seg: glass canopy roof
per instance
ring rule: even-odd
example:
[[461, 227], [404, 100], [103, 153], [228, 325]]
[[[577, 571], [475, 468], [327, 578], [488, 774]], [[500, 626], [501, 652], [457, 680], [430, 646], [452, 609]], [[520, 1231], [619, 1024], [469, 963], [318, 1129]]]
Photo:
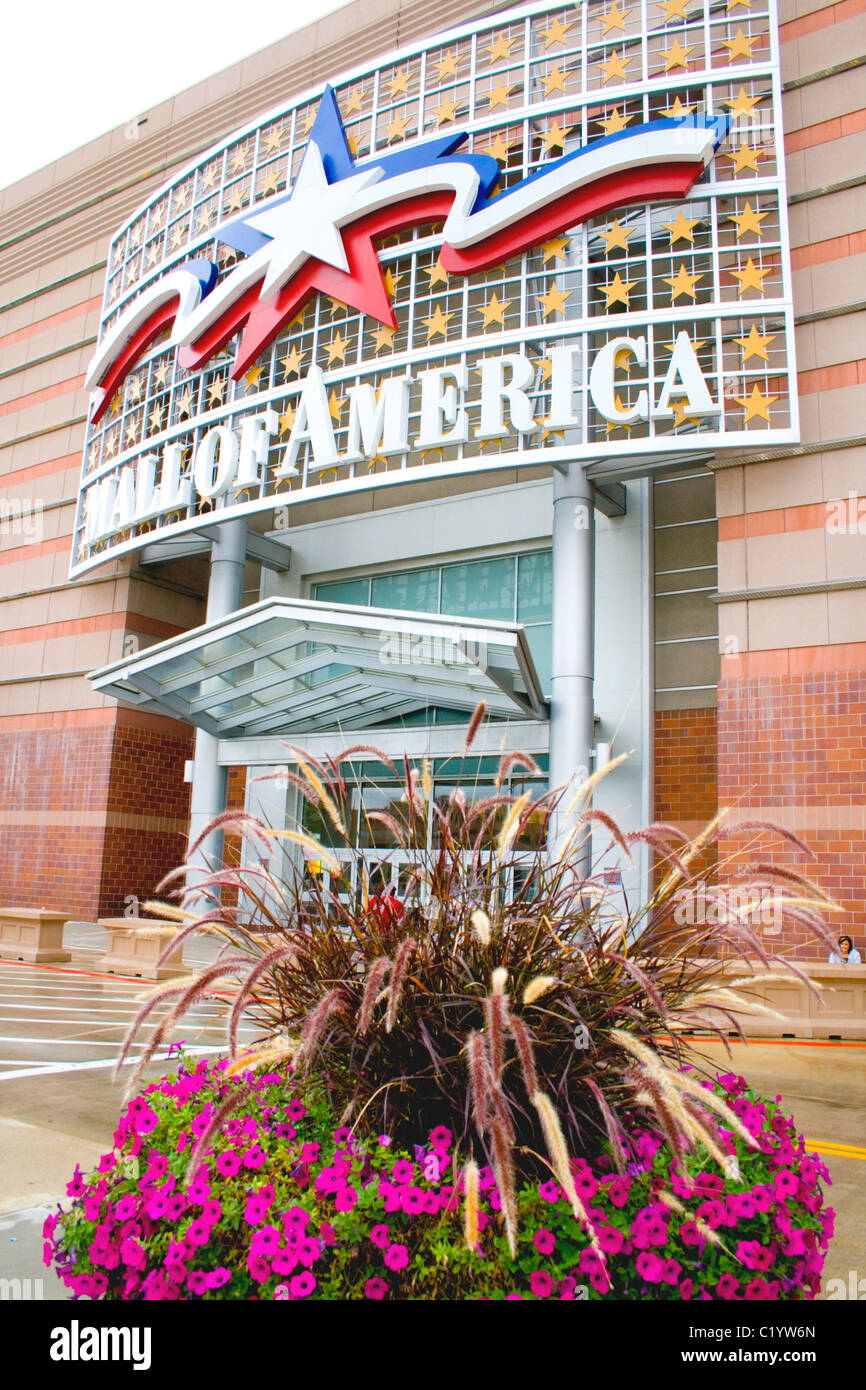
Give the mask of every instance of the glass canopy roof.
[[547, 720], [548, 713], [523, 627], [518, 624], [273, 597], [89, 673], [95, 689], [143, 708], [178, 718], [222, 738], [297, 735], [343, 727], [361, 728], [440, 706], [470, 714], [482, 699], [493, 717]]

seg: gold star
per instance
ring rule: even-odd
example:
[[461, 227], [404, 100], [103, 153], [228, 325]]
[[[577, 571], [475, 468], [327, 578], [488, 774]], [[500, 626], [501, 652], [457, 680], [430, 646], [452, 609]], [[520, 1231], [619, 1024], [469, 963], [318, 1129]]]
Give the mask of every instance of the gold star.
[[570, 134], [572, 129], [570, 127], [563, 129], [559, 126], [558, 120], [554, 119], [552, 124], [542, 137], [545, 143], [546, 152], [550, 152], [553, 148], [557, 148], [563, 152], [566, 138]]
[[176, 223], [173, 228], [170, 238], [169, 245], [169, 249], [175, 249], [181, 245], [184, 239], [185, 234], [184, 229], [180, 223]]
[[617, 218], [612, 224], [610, 228], [600, 230], [600, 235], [605, 239], [607, 255], [616, 247], [628, 251], [627, 240], [634, 232], [634, 228], [623, 228]]
[[349, 130], [346, 134], [347, 143], [353, 156], [357, 157], [359, 153], [359, 146], [358, 141], [354, 133]]
[[[694, 340], [691, 344], [696, 354], [709, 340]], [[676, 343], [672, 341], [673, 342], [661, 344], [662, 347], [667, 351], [671, 353], [675, 350]]]
[[387, 129], [389, 143], [397, 139], [403, 139], [406, 129], [411, 118], [402, 118], [394, 115]]
[[198, 232], [209, 231], [211, 223], [211, 212], [207, 207], [203, 207], [199, 215], [198, 224]]
[[165, 204], [155, 210], [151, 218], [150, 227], [151, 235], [161, 229], [165, 213]]
[[252, 368], [245, 374], [244, 381], [247, 389], [253, 389], [258, 387], [264, 369], [260, 365]]
[[665, 61], [665, 73], [676, 67], [688, 68], [688, 55], [694, 50], [694, 46], [683, 46], [677, 37], [672, 47], [668, 50], [661, 50], [660, 55]]
[[686, 399], [680, 399], [670, 402], [670, 407], [674, 414], [674, 426], [675, 428], [685, 423], [692, 424], [697, 424], [697, 420], [692, 417], [687, 417], [685, 413], [686, 407]]
[[547, 264], [548, 260], [555, 259], [565, 261], [565, 252], [570, 243], [570, 238], [564, 236], [562, 237], [554, 238], [542, 243], [540, 248], [543, 254], [543, 265]]
[[232, 191], [230, 199], [227, 205], [227, 211], [232, 212], [239, 211], [243, 205], [243, 195], [240, 186], [236, 185]]
[[402, 275], [395, 276], [392, 269], [388, 268], [385, 272], [383, 278], [386, 289], [389, 295], [393, 297], [397, 290], [399, 284], [403, 277]]
[[214, 191], [216, 180], [216, 171], [215, 166], [210, 166], [205, 173], [202, 180], [201, 187], [202, 191]]
[[498, 296], [495, 291], [489, 302], [478, 310], [482, 315], [485, 327], [497, 322], [500, 326], [504, 327], [504, 317], [512, 301], [499, 301]]
[[221, 376], [213, 380], [207, 388], [209, 401], [211, 403], [223, 404], [226, 381]]
[[432, 113], [436, 116], [437, 127], [448, 121], [453, 122], [455, 118], [456, 110], [456, 105], [454, 101], [446, 97], [439, 106], [433, 109]]
[[117, 392], [112, 399], [110, 406], [110, 417], [116, 416], [121, 409], [122, 401], [121, 393]]
[[268, 174], [267, 180], [263, 186], [262, 192], [264, 196], [269, 196], [277, 191], [279, 179], [276, 170], [271, 170]]
[[755, 289], [759, 294], [764, 295], [763, 278], [770, 273], [769, 268], [760, 268], [754, 264], [753, 258], [749, 257], [745, 270], [736, 270], [731, 273], [740, 281], [739, 293], [741, 297], [748, 289]]
[[669, 22], [673, 16], [686, 20], [686, 9], [691, 0], [659, 0], [658, 8], [665, 10], [665, 23]]
[[146, 266], [149, 268], [156, 264], [159, 258], [160, 250], [158, 242], [154, 241], [149, 246], [146, 256]]
[[303, 134], [308, 135], [312, 129], [315, 122], [316, 112], [315, 108], [310, 108], [305, 117]]
[[572, 24], [563, 25], [560, 19], [557, 18], [552, 21], [550, 28], [540, 31], [541, 36], [545, 38], [545, 50], [549, 49], [553, 44], [557, 43], [564, 44], [566, 35]]
[[300, 375], [302, 368], [302, 359], [297, 347], [293, 345], [287, 356], [280, 360], [280, 364], [283, 368], [285, 377], [293, 374]]
[[440, 85], [446, 76], [458, 77], [458, 64], [460, 59], [456, 51], [443, 55], [442, 59], [437, 63]]
[[619, 10], [618, 3], [614, 3], [613, 7], [602, 16], [605, 25], [602, 37], [604, 37], [611, 31], [615, 29], [625, 31], [625, 21], [631, 13], [631, 9], [625, 10]]
[[187, 386], [177, 403], [178, 407], [178, 418], [189, 417], [192, 411], [193, 399], [188, 386]]
[[339, 424], [341, 420], [342, 409], [345, 403], [345, 397], [337, 397], [336, 391], [332, 389], [329, 398], [329, 412], [333, 420]]
[[615, 77], [621, 80], [626, 80], [627, 75], [624, 67], [634, 61], [631, 56], [621, 56], [613, 52], [607, 62], [596, 64], [605, 72], [604, 85]]
[[149, 420], [152, 433], [157, 433], [162, 427], [163, 411], [162, 407], [156, 406], [150, 413]]
[[142, 390], [142, 384], [140, 378], [135, 377], [130, 379], [128, 390], [128, 399], [132, 404], [136, 404], [141, 400]]
[[486, 50], [490, 56], [490, 65], [498, 60], [507, 61], [510, 56], [510, 49], [516, 40], [513, 38], [506, 39], [503, 34], [499, 34], [492, 45], [489, 45]]
[[279, 436], [281, 436], [293, 428], [295, 415], [295, 411], [290, 403], [286, 403], [285, 409], [279, 417]]
[[166, 384], [169, 369], [169, 365], [166, 361], [159, 365], [154, 374], [154, 383], [159, 388], [164, 388]]
[[626, 349], [622, 349], [615, 355], [614, 364], [614, 368], [623, 371], [630, 376], [633, 363], [633, 357], [630, 351]]
[[748, 337], [737, 338], [733, 340], [742, 347], [744, 351], [743, 363], [749, 361], [751, 357], [756, 356], [767, 362], [768, 356], [766, 349], [767, 345], [773, 341], [776, 335], [763, 335], [758, 332], [756, 325], [752, 323]]
[[365, 93], [361, 88], [357, 88], [349, 95], [344, 108], [345, 114], [360, 114], [362, 110], [365, 97]]
[[545, 96], [549, 97], [553, 91], [558, 91], [565, 94], [565, 75], [561, 70], [558, 64], [542, 79], [545, 87]]
[[620, 113], [620, 109], [616, 107], [611, 116], [605, 119], [600, 119], [596, 122], [603, 127], [607, 135], [616, 134], [623, 130], [633, 118], [633, 116], [626, 116]]
[[408, 90], [410, 75], [405, 69], [401, 67], [395, 71], [394, 77], [390, 80], [391, 96], [393, 97], [399, 93], [408, 94]]
[[441, 306], [437, 305], [431, 318], [420, 320], [427, 325], [427, 341], [429, 342], [437, 333], [447, 337], [449, 319], [453, 316], [453, 313], [444, 314]]
[[682, 209], [680, 207], [676, 220], [668, 224], [661, 224], [671, 233], [671, 247], [679, 240], [687, 240], [691, 243], [694, 243], [693, 227], [698, 224], [700, 219], [689, 220], [685, 218]]
[[127, 427], [125, 437], [127, 445], [132, 446], [138, 442], [138, 436], [136, 424], [134, 421], [130, 421]]
[[235, 153], [230, 168], [231, 172], [237, 174], [245, 172], [246, 163], [246, 151], [240, 148]]
[[683, 118], [693, 113], [695, 109], [695, 105], [686, 105], [682, 103], [679, 94], [677, 94], [672, 107], [666, 108], [662, 111], [662, 115], [667, 118], [678, 120]]
[[727, 0], [727, 12], [730, 12], [739, 5], [747, 9], [751, 9], [751, 0]]
[[284, 135], [284, 131], [282, 127], [273, 127], [266, 138], [264, 144], [265, 151], [268, 153], [274, 153], [279, 150]]
[[333, 361], [338, 360], [345, 365], [346, 343], [339, 331], [337, 331], [327, 348], [327, 364], [330, 365]]
[[778, 396], [763, 396], [757, 384], [754, 384], [750, 397], [734, 397], [733, 399], [745, 409], [746, 413], [745, 424], [757, 416], [770, 423], [769, 406], [777, 400]]
[[745, 36], [741, 27], [739, 27], [736, 34], [732, 40], [723, 41], [722, 46], [729, 48], [729, 61], [733, 61], [739, 55], [751, 61], [751, 49], [758, 41], [757, 36], [749, 38]]
[[672, 305], [681, 295], [687, 295], [695, 300], [695, 284], [702, 278], [704, 274], [690, 274], [686, 271], [685, 264], [681, 263], [676, 276], [672, 278], [668, 277], [661, 277], [671, 288], [671, 299]]
[[113, 432], [107, 439], [105, 452], [108, 457], [113, 457], [117, 451], [118, 445], [118, 440], [115, 434]]
[[424, 268], [424, 272], [429, 278], [430, 283], [428, 288], [431, 290], [439, 283], [447, 284], [449, 280], [448, 272], [444, 269], [441, 263], [441, 258], [438, 256], [436, 261], [432, 267]]
[[739, 150], [728, 154], [725, 157], [734, 161], [734, 176], [747, 168], [758, 173], [758, 160], [760, 156], [760, 150], [750, 147], [745, 141], [740, 144]]
[[546, 295], [540, 297], [545, 307], [543, 317], [546, 318], [555, 312], [565, 313], [565, 301], [571, 296], [572, 291], [561, 292], [554, 282]]
[[189, 200], [190, 190], [190, 184], [177, 189], [173, 199], [173, 206], [175, 211], [179, 212], [185, 210]]
[[381, 325], [374, 332], [373, 336], [376, 344], [376, 352], [381, 351], [385, 346], [393, 351], [393, 341], [396, 329], [385, 325]]
[[488, 101], [490, 110], [497, 106], [503, 106], [507, 107], [510, 94], [514, 89], [514, 84], [506, 86], [500, 77], [488, 96]]
[[542, 368], [541, 384], [543, 384], [551, 378], [552, 372], [552, 361], [549, 357], [539, 358], [538, 365]]
[[751, 232], [759, 237], [763, 234], [760, 225], [761, 220], [768, 216], [769, 212], [756, 212], [748, 200], [742, 213], [730, 215], [728, 219], [738, 225], [737, 239], [739, 240], [744, 233]]
[[630, 291], [637, 282], [624, 282], [618, 270], [613, 281], [603, 287], [606, 301], [606, 307], [610, 308], [612, 304], [619, 302], [629, 308], [629, 299]]
[[511, 146], [506, 143], [501, 133], [498, 133], [493, 142], [485, 152], [501, 162], [506, 161]]
[[[623, 421], [611, 421], [606, 424], [606, 435], [609, 435], [614, 429], [621, 428], [625, 429], [627, 433], [630, 433], [632, 427], [630, 423]], [[615, 393], [614, 402], [616, 411], [624, 413], [626, 409], [619, 393]]]
[[732, 117], [743, 116], [751, 119], [754, 106], [763, 99], [761, 95], [749, 97], [742, 85], [736, 97], [723, 103], [731, 109]]
[[338, 313], [345, 317], [347, 313], [347, 306], [340, 300], [334, 296], [328, 295], [329, 312], [332, 319], [335, 314]]

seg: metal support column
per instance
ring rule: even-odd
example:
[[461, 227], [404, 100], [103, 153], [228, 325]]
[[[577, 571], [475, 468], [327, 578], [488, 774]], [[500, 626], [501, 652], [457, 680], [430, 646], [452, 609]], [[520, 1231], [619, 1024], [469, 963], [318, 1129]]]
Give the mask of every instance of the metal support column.
[[[558, 855], [574, 830], [575, 811], [568, 811], [576, 790], [590, 774], [594, 731], [594, 505], [591, 485], [581, 464], [574, 463], [553, 471], [554, 508], [552, 550], [552, 658], [550, 740], [550, 787], [566, 787], [552, 825], [551, 854]], [[569, 855], [582, 872], [588, 872], [591, 851], [588, 838]]]
[[[246, 518], [222, 522], [212, 543], [206, 619], [210, 622], [225, 617], [236, 611], [242, 604], [247, 531]], [[189, 846], [193, 845], [208, 823], [226, 810], [227, 790], [227, 769], [218, 764], [218, 738], [200, 728], [196, 730], [191, 800]], [[198, 879], [222, 863], [224, 837], [221, 831], [213, 831], [190, 859], [190, 870], [187, 875], [187, 886], [192, 887]]]

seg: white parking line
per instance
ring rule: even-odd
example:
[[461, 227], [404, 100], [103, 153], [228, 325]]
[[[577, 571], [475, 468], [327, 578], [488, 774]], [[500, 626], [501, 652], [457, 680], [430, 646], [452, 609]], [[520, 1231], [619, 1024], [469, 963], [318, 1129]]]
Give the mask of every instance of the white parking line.
[[[13, 1079], [24, 1079], [30, 1077], [102, 1069], [116, 1066], [114, 1060], [104, 1060], [79, 1063], [69, 1062], [52, 1066], [47, 1070], [39, 1065], [30, 1064], [25, 1068], [14, 1072], [0, 1073], [0, 1082]], [[207, 1046], [184, 1052], [186, 1057], [209, 1055], [224, 1050], [220, 1048]], [[157, 1056], [152, 1059], [155, 1063], [169, 1061], [167, 1054], [162, 1057]], [[129, 1058], [122, 1064], [127, 1067], [135, 1062], [137, 1058]]]

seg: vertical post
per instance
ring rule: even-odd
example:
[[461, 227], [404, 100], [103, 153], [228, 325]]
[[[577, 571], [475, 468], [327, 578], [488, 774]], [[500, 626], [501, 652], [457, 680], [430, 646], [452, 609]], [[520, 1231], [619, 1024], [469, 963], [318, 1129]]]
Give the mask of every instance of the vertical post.
[[[594, 729], [594, 507], [591, 484], [582, 465], [576, 463], [553, 469], [552, 614], [552, 662], [550, 740], [550, 787], [566, 787], [553, 820], [550, 851], [556, 857], [575, 828], [575, 811], [568, 812], [576, 790], [590, 774]], [[588, 873], [591, 852], [588, 837], [572, 856], [577, 868]]]
[[[245, 517], [221, 523], [212, 544], [206, 622], [216, 621], [233, 613], [241, 606], [246, 547], [247, 523]], [[208, 823], [227, 808], [227, 770], [218, 763], [218, 738], [199, 727], [196, 731], [191, 797], [189, 845], [193, 845]], [[224, 836], [221, 831], [213, 831], [189, 860], [190, 868], [186, 878], [188, 888], [222, 862]]]

